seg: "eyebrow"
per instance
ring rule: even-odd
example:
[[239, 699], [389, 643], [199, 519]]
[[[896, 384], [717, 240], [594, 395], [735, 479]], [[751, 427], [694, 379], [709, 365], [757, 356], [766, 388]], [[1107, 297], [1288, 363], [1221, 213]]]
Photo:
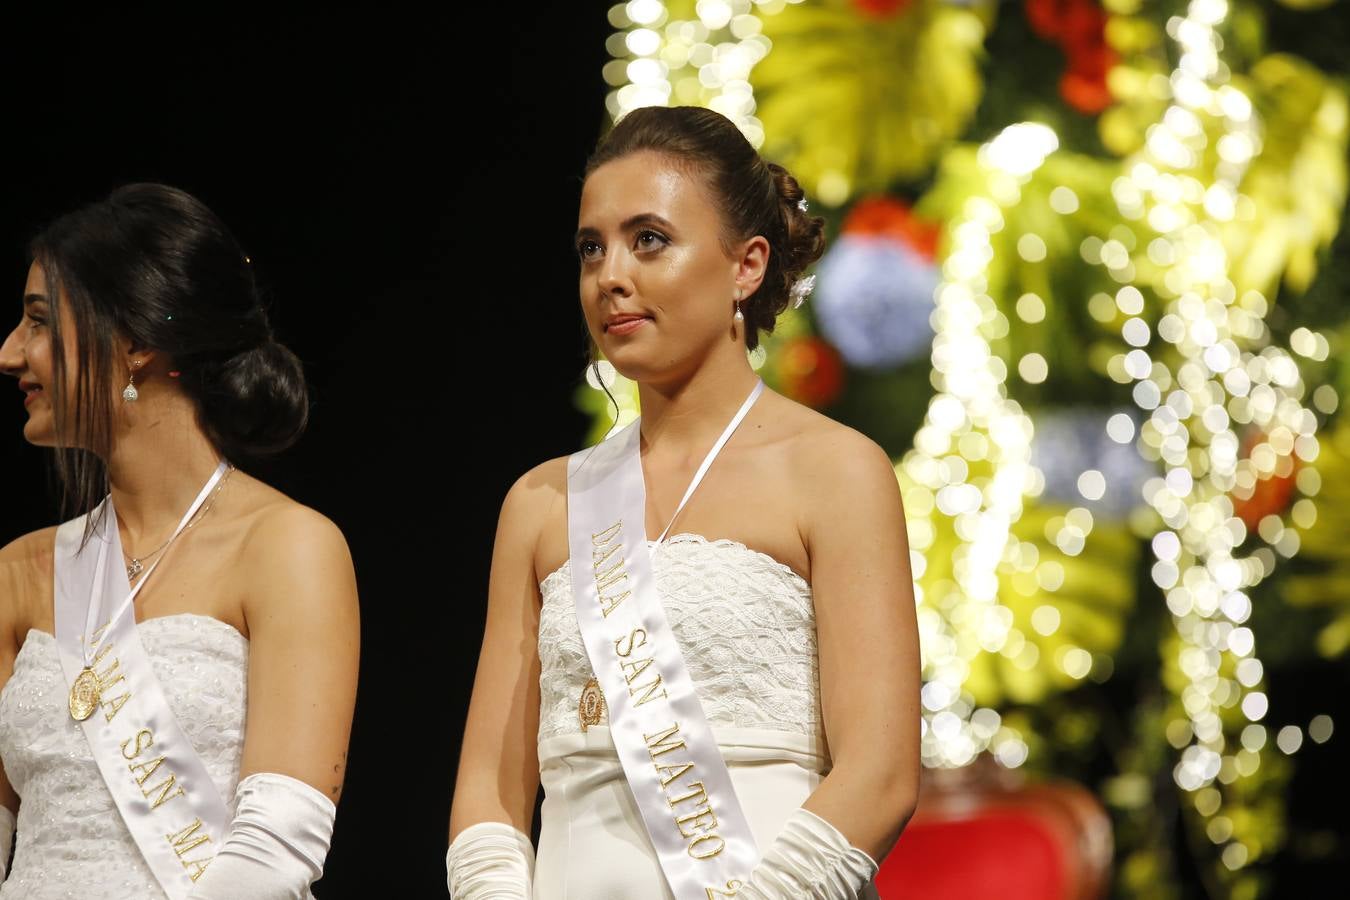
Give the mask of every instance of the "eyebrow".
[[[641, 224], [653, 224], [670, 231], [675, 231], [673, 224], [656, 213], [646, 212], [637, 214], [626, 219], [620, 225], [620, 231], [629, 231]], [[585, 237], [598, 236], [599, 233], [597, 229], [587, 226], [579, 229], [574, 236], [574, 243]]]
[[48, 304], [48, 299], [45, 295], [34, 293], [29, 293], [24, 296], [23, 302], [25, 307], [38, 304]]

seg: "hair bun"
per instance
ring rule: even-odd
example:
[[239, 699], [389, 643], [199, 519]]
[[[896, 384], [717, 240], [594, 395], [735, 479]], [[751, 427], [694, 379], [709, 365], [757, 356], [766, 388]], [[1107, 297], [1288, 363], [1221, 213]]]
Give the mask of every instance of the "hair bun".
[[301, 362], [291, 350], [269, 337], [263, 343], [226, 359], [202, 386], [202, 410], [205, 426], [226, 457], [232, 459], [260, 458], [281, 452], [295, 443], [306, 428], [309, 410], [308, 395]]

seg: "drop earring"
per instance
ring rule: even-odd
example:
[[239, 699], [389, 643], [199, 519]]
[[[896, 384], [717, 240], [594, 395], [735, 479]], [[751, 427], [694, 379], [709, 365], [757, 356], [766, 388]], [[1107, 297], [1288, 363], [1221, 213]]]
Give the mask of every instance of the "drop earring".
[[744, 316], [740, 307], [741, 291], [738, 290], [735, 297], [736, 301], [736, 309], [734, 318], [738, 321], [744, 321]]
[[[122, 397], [125, 402], [134, 402], [138, 400], [139, 393], [134, 383], [134, 378], [135, 370], [133, 369], [129, 374], [129, 382], [122, 392]], [[138, 361], [133, 364], [137, 369], [142, 363]]]

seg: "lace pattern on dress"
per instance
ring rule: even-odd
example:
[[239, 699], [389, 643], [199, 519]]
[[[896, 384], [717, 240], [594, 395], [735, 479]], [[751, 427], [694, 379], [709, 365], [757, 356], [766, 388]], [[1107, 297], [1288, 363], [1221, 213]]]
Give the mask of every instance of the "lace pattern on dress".
[[[133, 900], [165, 896], [143, 858], [114, 803], [81, 730], [67, 712], [67, 688], [52, 635], [32, 629], [16, 658], [13, 674], [0, 693], [0, 754], [8, 777], [21, 799], [14, 866], [0, 889], [0, 898]], [[248, 641], [231, 626], [207, 616], [181, 614], [152, 618], [138, 624], [138, 633], [171, 709], [227, 803], [232, 807], [242, 751], [245, 719]]]
[[[710, 725], [768, 729], [823, 738], [813, 598], [809, 584], [784, 563], [731, 539], [710, 539], [688, 532], [669, 536], [661, 547], [652, 540], [654, 577], [658, 593]], [[566, 562], [541, 582], [542, 605], [538, 638], [541, 702], [538, 740], [581, 732], [578, 705], [582, 690], [593, 673], [579, 630], [572, 598], [570, 564]]]

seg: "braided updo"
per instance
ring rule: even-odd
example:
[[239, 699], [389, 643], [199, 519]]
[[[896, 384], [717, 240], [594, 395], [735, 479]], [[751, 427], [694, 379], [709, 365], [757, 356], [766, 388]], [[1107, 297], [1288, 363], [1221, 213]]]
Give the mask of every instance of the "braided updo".
[[783, 166], [764, 160], [730, 119], [712, 110], [696, 106], [640, 107], [626, 114], [601, 141], [585, 165], [586, 176], [605, 163], [645, 149], [660, 153], [704, 180], [719, 204], [723, 226], [722, 242], [725, 248], [761, 234], [771, 246], [766, 271], [758, 290], [741, 302], [747, 350], [758, 348], [760, 332], [772, 333], [778, 315], [789, 306], [791, 286], [805, 269], [821, 257], [824, 247], [824, 218], [809, 215], [798, 206], [804, 195], [796, 179]]

